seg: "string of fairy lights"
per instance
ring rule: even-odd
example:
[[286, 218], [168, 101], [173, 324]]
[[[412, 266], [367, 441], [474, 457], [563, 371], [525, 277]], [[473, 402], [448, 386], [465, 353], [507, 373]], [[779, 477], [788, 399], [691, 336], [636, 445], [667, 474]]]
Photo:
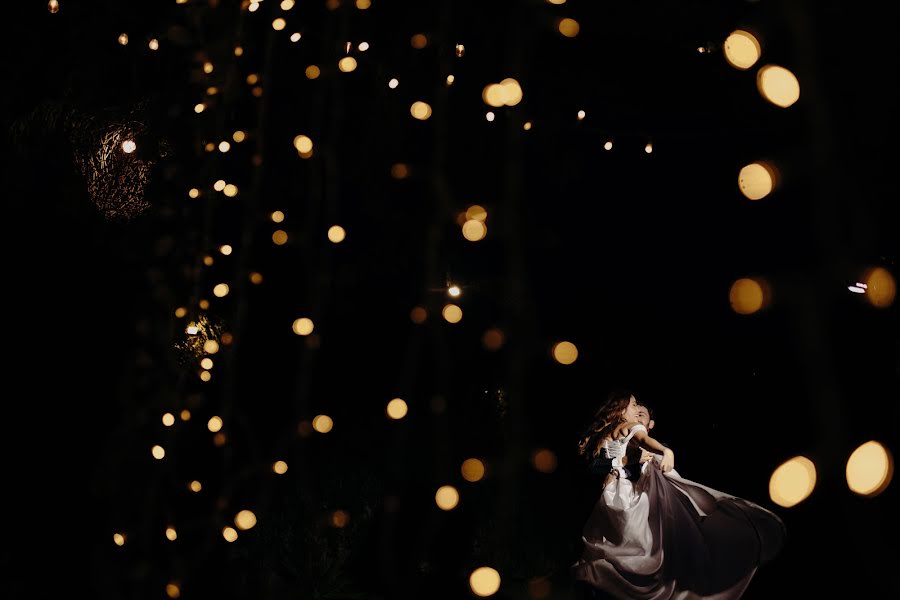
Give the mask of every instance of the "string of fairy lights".
[[[745, 28], [731, 32], [720, 47], [725, 60], [737, 70], [748, 72], [755, 68], [759, 95], [777, 108], [788, 109], [800, 100], [800, 82], [790, 70], [774, 63], [757, 67], [763, 53], [757, 37]], [[193, 307], [179, 306], [174, 314], [186, 336], [180, 346], [192, 358], [195, 375], [204, 383], [212, 381], [219, 354], [234, 342], [234, 334], [205, 315], [213, 301], [200, 296]], [[893, 458], [885, 445], [873, 439], [855, 449], [846, 462], [847, 486], [857, 495], [872, 496], [880, 493], [890, 484]], [[793, 507], [810, 496], [816, 486], [816, 466], [807, 456], [795, 456], [777, 467], [770, 477], [769, 494], [772, 501], [783, 507]], [[897, 286], [889, 269], [872, 264], [860, 270], [859, 279], [848, 283], [848, 291], [863, 296], [873, 308], [883, 309], [893, 305]], [[773, 288], [762, 276], [736, 278], [727, 294], [732, 310], [739, 315], [757, 314], [772, 304]], [[770, 198], [779, 187], [779, 166], [761, 159], [744, 165], [737, 175], [738, 190], [747, 200], [755, 202]], [[520, 82], [511, 77], [484, 83], [481, 97], [486, 110], [480, 117], [492, 123], [500, 110], [521, 104], [528, 95]], [[460, 233], [466, 243], [477, 243], [488, 236], [488, 210], [480, 205], [470, 205], [456, 214]], [[484, 564], [468, 572], [468, 584], [475, 595], [485, 597], [498, 593], [503, 578], [497, 569]], [[291, 28], [295, 0], [282, 0], [273, 11], [270, 35], [283, 35], [293, 44], [302, 43], [303, 34]], [[232, 544], [258, 523], [252, 506], [236, 510], [230, 524], [222, 526], [214, 534]], [[463, 321], [462, 286], [448, 278], [446, 285], [447, 300], [440, 313], [449, 326]], [[378, 54], [369, 42], [345, 43], [343, 56], [335, 57], [338, 73], [350, 73], [362, 67], [352, 52]], [[224, 155], [253, 136], [242, 129], [235, 129], [228, 138], [204, 143], [203, 150], [210, 155]], [[271, 243], [282, 247], [292, 238], [282, 210], [265, 213], [265, 220], [272, 223]], [[550, 356], [560, 365], [571, 365], [579, 359], [579, 350], [572, 340], [557, 340], [550, 349]], [[461, 501], [458, 487], [449, 482], [434, 491], [434, 504], [442, 511], [453, 511]], [[328, 434], [336, 425], [332, 416], [319, 414], [298, 424], [301, 435]], [[225, 108], [209, 100], [220, 95], [220, 83], [210, 83], [192, 109], [196, 115]], [[308, 132], [296, 132], [292, 144], [299, 160], [307, 160], [316, 155], [316, 142]], [[460, 466], [461, 477], [469, 483], [483, 480], [488, 466], [479, 458], [467, 458]], [[558, 457], [551, 449], [539, 448], [531, 454], [532, 467], [543, 473], [555, 471]], [[309, 338], [317, 329], [310, 313], [296, 316], [285, 324], [295, 335]], [[216, 414], [205, 423], [216, 447], [228, 444], [227, 422]], [[387, 400], [384, 413], [388, 419], [399, 420], [407, 417], [410, 407], [403, 397]], [[582, 27], [577, 20], [562, 15], [554, 21], [557, 33], [570, 39], [579, 35]], [[260, 8], [276, 0], [242, 0], [241, 18], [265, 19]], [[237, 184], [219, 176], [210, 186], [213, 192], [232, 199], [241, 195]], [[486, 331], [480, 341], [487, 350], [499, 351], [504, 343], [504, 331], [494, 327]], [[433, 107], [424, 100], [415, 100], [409, 107], [409, 117], [423, 122], [433, 116]], [[210, 194], [203, 183], [197, 182], [186, 191], [191, 200], [210, 202], [208, 210], [214, 210], [215, 194]], [[164, 412], [160, 420], [165, 429], [192, 418], [189, 408]], [[265, 93], [259, 72], [241, 74], [251, 96], [258, 99]], [[332, 244], [342, 244], [350, 233], [339, 223], [332, 223], [322, 235]], [[229, 296], [234, 286], [223, 280], [206, 287], [215, 299]], [[222, 242], [214, 249], [224, 257], [251, 250]], [[181, 597], [182, 581], [174, 576], [164, 590], [171, 599]], [[417, 305], [409, 312], [412, 323], [421, 324], [428, 319], [428, 309]], [[286, 474], [290, 465], [277, 457], [267, 467], [274, 476]], [[400, 180], [409, 176], [410, 165], [396, 162], [391, 168], [391, 177]], [[598, 138], [597, 151], [612, 152], [616, 148], [614, 135]], [[412, 50], [425, 48], [430, 40], [421, 32], [409, 39]], [[340, 509], [329, 519], [334, 527], [340, 527], [353, 517]], [[309, 81], [325, 76], [320, 66], [312, 64], [302, 72]], [[162, 462], [169, 454], [163, 444], [155, 444], [149, 449], [153, 458]], [[113, 543], [124, 547], [128, 540], [127, 526], [112, 535]], [[168, 541], [178, 540], [177, 526], [167, 522], [162, 528]], [[184, 484], [193, 494], [203, 490], [203, 480], [195, 479]], [[263, 274], [255, 270], [246, 275], [253, 285], [263, 285]], [[136, 151], [135, 140], [121, 142], [121, 151], [128, 155]], [[218, 66], [206, 59], [201, 68], [207, 76], [217, 72]], [[535, 117], [520, 123], [526, 133], [541, 124]], [[208, 268], [214, 264], [214, 252], [206, 251], [199, 261]], [[451, 48], [457, 59], [466, 56], [466, 46], [459, 42]], [[402, 84], [396, 76], [380, 82], [392, 91]], [[148, 37], [147, 46], [152, 52], [160, 50], [160, 38]], [[355, 0], [355, 9], [365, 11], [372, 7], [370, 0]], [[61, 11], [59, 0], [49, 0], [48, 9], [52, 15]], [[123, 47], [132, 42], [127, 32], [120, 32], [117, 40]], [[248, 50], [241, 44], [232, 46], [235, 60]], [[583, 108], [571, 116], [578, 122], [589, 117]], [[326, 7], [333, 11], [341, 6], [340, 0], [326, 0]], [[654, 142], [648, 138], [643, 149], [648, 155], [654, 151]], [[457, 76], [448, 73], [443, 84], [453, 86]], [[549, 5], [565, 6], [566, 0], [546, 0]], [[705, 45], [696, 48], [701, 55], [714, 51]], [[217, 8], [218, 0], [206, 0], [208, 7]], [[194, 4], [193, 0], [175, 0], [178, 5]]]

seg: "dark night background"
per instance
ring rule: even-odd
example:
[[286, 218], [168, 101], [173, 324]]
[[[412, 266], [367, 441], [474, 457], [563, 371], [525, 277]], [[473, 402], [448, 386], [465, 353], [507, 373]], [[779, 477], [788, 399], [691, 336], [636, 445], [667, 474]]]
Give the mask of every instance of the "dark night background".
[[[600, 490], [574, 452], [577, 436], [612, 386], [628, 385], [657, 411], [656, 436], [676, 450], [676, 467], [683, 477], [764, 505], [785, 520], [789, 540], [777, 559], [759, 571], [745, 597], [897, 597], [897, 483], [869, 499], [848, 490], [843, 471], [852, 449], [874, 438], [896, 453], [900, 367], [896, 303], [880, 309], [847, 290], [871, 266], [897, 274], [898, 198], [896, 185], [898, 78], [892, 16], [881, 5], [845, 1], [665, 2], [374, 2], [366, 11], [349, 2], [300, 1], [288, 11], [267, 0], [253, 14], [227, 1], [62, 2], [55, 15], [40, 1], [6, 7], [3, 62], [5, 326], [3, 597], [165, 598], [167, 583], [178, 582], [182, 598], [470, 598], [468, 573], [492, 565], [503, 577], [498, 598], [577, 598], [567, 567], [580, 555], [581, 528]], [[141, 124], [134, 160], [146, 166], [146, 181], [100, 168], [94, 196], [78, 159], [98, 148], [100, 131], [122, 112]], [[815, 462], [819, 479], [811, 497], [790, 509], [769, 499], [768, 481], [776, 466], [799, 454]], [[205, 316], [235, 339], [220, 349], [208, 383], [199, 380], [198, 357], [179, 350], [187, 324]], [[756, 87], [756, 70], [769, 62], [791, 68], [801, 83], [800, 101], [785, 110], [764, 101]], [[736, 186], [740, 167], [762, 158], [777, 164], [782, 180], [772, 196], [749, 202]], [[720, 44], [736, 28], [750, 28], [762, 43], [762, 60], [745, 72], [726, 63]], [[757, 314], [738, 315], [729, 304], [729, 287], [741, 276], [769, 281], [772, 302]], [[519, 81], [524, 99], [487, 122], [482, 87], [511, 76]], [[456, 217], [474, 203], [487, 209], [487, 237], [476, 244], [463, 239]], [[462, 286], [463, 321], [452, 325], [440, 318], [448, 279]], [[259, 522], [230, 544], [220, 531], [245, 507]], [[110, 190], [149, 205], [125, 218], [109, 215]], [[560, 339], [576, 343], [579, 359], [569, 366], [554, 362], [550, 350]], [[438, 486], [457, 487], [460, 506], [446, 513], [433, 502]], [[483, 481], [463, 481], [460, 464], [476, 456], [487, 465]], [[533, 468], [532, 453], [552, 450], [558, 464], [549, 474]], [[237, 130], [248, 134], [227, 153], [203, 151]], [[404, 420], [388, 420], [384, 406], [398, 396], [410, 405]], [[291, 142], [301, 132], [315, 142], [313, 157], [301, 160]], [[225, 445], [216, 446], [205, 422], [216, 414], [224, 419]], [[576, 18], [581, 32], [570, 40], [555, 29], [558, 17]], [[336, 68], [349, 40], [359, 66], [349, 74]], [[290, 326], [301, 315], [314, 319], [313, 336], [297, 337]], [[494, 327], [505, 335], [500, 350], [487, 351], [481, 337]], [[316, 433], [308, 423], [320, 413], [335, 419], [331, 433]], [[427, 122], [409, 116], [417, 99], [434, 108]], [[332, 245], [324, 234], [335, 223], [347, 229], [346, 241]], [[185, 409], [193, 416], [164, 428], [161, 415]], [[218, 178], [239, 186], [233, 199], [212, 190]], [[416, 305], [429, 311], [421, 325], [409, 319]], [[336, 509], [350, 517], [343, 528], [330, 522]], [[247, 75], [258, 74], [262, 95], [254, 96]], [[271, 473], [276, 459], [289, 463], [286, 475]], [[409, 43], [417, 32], [429, 38], [422, 50]], [[272, 244], [275, 229], [287, 231], [286, 245]], [[408, 178], [391, 177], [397, 163], [407, 165]], [[166, 447], [165, 460], [150, 456], [154, 443]], [[222, 281], [231, 287], [224, 299], [211, 292]], [[323, 72], [313, 81], [303, 74], [314, 63]], [[288, 20], [283, 32], [270, 27], [279, 14]]]

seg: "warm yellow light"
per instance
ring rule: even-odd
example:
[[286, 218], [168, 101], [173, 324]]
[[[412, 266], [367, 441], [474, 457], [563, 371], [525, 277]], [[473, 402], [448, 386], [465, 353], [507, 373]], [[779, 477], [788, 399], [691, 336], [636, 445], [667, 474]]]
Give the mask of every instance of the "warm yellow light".
[[168, 528], [167, 526], [165, 533], [167, 538], [171, 541], [175, 541], [177, 538], [177, 533], [174, 527], [169, 526]]
[[279, 17], [272, 22], [272, 26], [274, 30], [279, 31], [283, 30], [286, 25], [286, 20]]
[[234, 522], [238, 529], [245, 531], [254, 527], [257, 523], [257, 517], [252, 511], [244, 509], [239, 512], [234, 518]]
[[122, 149], [124, 153], [128, 154], [133, 153], [136, 149], [136, 143], [131, 140], [127, 140], [122, 143]]
[[232, 184], [227, 184], [223, 190], [224, 195], [228, 197], [235, 197], [238, 193], [238, 189], [236, 185]]
[[568, 341], [562, 341], [555, 344], [552, 348], [552, 354], [555, 360], [561, 364], [565, 365], [569, 365], [573, 363], [577, 360], [578, 354], [577, 347], [572, 343]]
[[342, 242], [345, 238], [346, 234], [344, 228], [338, 225], [334, 225], [328, 229], [327, 236], [330, 241], [334, 243], [338, 243]]
[[219, 432], [223, 426], [223, 421], [221, 417], [217, 416], [213, 416], [208, 420], [207, 425], [208, 430], [213, 433]]
[[246, 81], [248, 85], [254, 85], [258, 82], [259, 78], [258, 74], [252, 73], [246, 77]]
[[567, 1], [565, 0], [545, 0], [550, 4], [557, 5], [561, 5], [565, 3]]
[[799, 82], [794, 74], [786, 68], [775, 65], [766, 65], [759, 70], [757, 76], [757, 85], [760, 92], [765, 99], [779, 107], [785, 108], [789, 107], [798, 101], [800, 96], [800, 89]]
[[604, 149], [608, 151], [612, 149], [613, 147], [613, 143], [610, 139], [609, 141], [606, 141], [604, 145]]
[[122, 33], [118, 38], [118, 43], [120, 43], [120, 45], [127, 45], [129, 41], [129, 37], [126, 33]]
[[474, 458], [469, 458], [464, 461], [461, 466], [461, 472], [462, 476], [466, 481], [473, 482], [479, 481], [484, 477], [485, 471], [485, 466], [481, 460]]
[[191, 412], [187, 409], [183, 409], [180, 413], [180, 418], [184, 421], [189, 421], [191, 417]]
[[317, 415], [312, 421], [312, 425], [313, 429], [320, 433], [326, 433], [330, 432], [333, 428], [334, 423], [332, 418], [326, 415]]
[[204, 256], [203, 261], [204, 265], [208, 266], [212, 266], [214, 263], [214, 258], [210, 255], [206, 255], [208, 256]]
[[742, 278], [735, 281], [730, 288], [729, 299], [732, 308], [736, 313], [745, 315], [755, 313], [764, 307], [767, 302], [767, 291], [763, 286], [763, 282], [750, 278]]
[[118, 533], [114, 533], [113, 539], [115, 544], [120, 547], [124, 545], [126, 540], [126, 536], [124, 534]]
[[896, 296], [896, 282], [891, 272], [884, 268], [880, 267], [875, 267], [866, 271], [862, 278], [867, 287], [866, 292], [866, 297], [871, 304], [877, 308], [886, 308], [892, 305]]
[[258, 285], [262, 283], [263, 281], [263, 277], [261, 273], [257, 272], [252, 272], [250, 275], [250, 280], [252, 284]]
[[225, 445], [227, 438], [225, 434], [221, 432], [217, 432], [213, 437], [213, 442], [216, 447], [221, 447]]
[[465, 48], [464, 44], [458, 43], [457, 43], [455, 47], [455, 52], [456, 56], [462, 58], [465, 54]]
[[759, 59], [761, 55], [761, 50], [760, 45], [755, 36], [748, 32], [743, 30], [734, 30], [726, 39], [724, 45], [724, 55], [728, 63], [737, 69], [744, 70], [748, 69], [754, 65]]
[[305, 69], [305, 74], [307, 78], [312, 80], [316, 79], [320, 76], [321, 72], [318, 66], [314, 65], [310, 65]]
[[216, 354], [219, 350], [219, 344], [216, 340], [210, 339], [204, 342], [203, 350], [208, 354]]
[[[207, 310], [209, 307], [209, 301], [205, 299], [201, 299], [198, 303], [198, 306], [203, 310]], [[225, 339], [225, 335], [223, 333], [223, 340]]]
[[563, 18], [558, 23], [558, 29], [561, 34], [566, 37], [573, 38], [579, 34], [580, 26], [576, 20], [569, 18]]
[[358, 50], [361, 52], [364, 52], [368, 50], [370, 46], [369, 43], [364, 41], [365, 42], [361, 42], [358, 46]]
[[331, 516], [331, 524], [336, 528], [341, 528], [345, 527], [349, 522], [349, 513], [343, 510], [335, 510]]
[[206, 74], [208, 74], [212, 73], [214, 69], [214, 65], [210, 62], [206, 61], [203, 66], [203, 69]]
[[356, 59], [350, 56], [346, 56], [339, 61], [338, 65], [341, 72], [350, 72], [354, 71], [357, 67], [357, 63]]
[[178, 584], [174, 582], [171, 582], [166, 585], [166, 592], [169, 598], [176, 600], [180, 597], [180, 588]]
[[397, 420], [401, 419], [406, 416], [408, 409], [407, 403], [402, 398], [394, 398], [387, 404], [386, 411], [387, 416], [392, 419]]
[[459, 504], [459, 493], [453, 486], [445, 485], [438, 489], [435, 495], [435, 501], [438, 507], [446, 511], [454, 509]]
[[277, 460], [272, 467], [273, 472], [280, 475], [286, 473], [288, 469], [288, 466], [286, 462], [281, 460]]
[[295, 320], [292, 325], [292, 330], [296, 335], [305, 336], [311, 334], [314, 329], [314, 324], [312, 320], [306, 317], [302, 317]]
[[189, 487], [190, 490], [196, 493], [200, 492], [202, 489], [202, 485], [200, 481], [194, 480], [190, 482]]
[[284, 221], [285, 215], [283, 211], [277, 210], [272, 212], [270, 216], [271, 220], [275, 223], [280, 223]]
[[295, 43], [301, 40], [302, 36], [302, 34], [298, 32], [294, 32], [290, 37], [291, 42]]
[[465, 216], [467, 220], [477, 220], [482, 222], [486, 221], [487, 215], [486, 209], [479, 205], [473, 205], [468, 207], [466, 211]]
[[490, 351], [496, 351], [500, 349], [504, 342], [504, 337], [502, 331], [496, 328], [486, 330], [482, 338], [482, 343], [485, 348]]
[[465, 239], [475, 242], [484, 239], [487, 233], [487, 228], [484, 222], [476, 219], [472, 219], [465, 221], [462, 227], [462, 233]]
[[480, 567], [472, 572], [469, 578], [469, 584], [471, 589], [474, 594], [481, 597], [485, 597], [493, 595], [499, 590], [501, 579], [499, 573], [494, 569], [490, 567]]
[[280, 4], [280, 8], [285, 11], [291, 10], [294, 6], [295, 4], [295, 0], [283, 0]]
[[208, 86], [206, 90], [206, 94], [211, 96], [217, 94], [219, 90], [216, 86]]
[[391, 176], [394, 178], [399, 180], [404, 179], [409, 175], [409, 168], [406, 164], [402, 163], [395, 163], [391, 168]]
[[173, 414], [168, 412], [163, 414], [162, 419], [162, 423], [167, 427], [173, 426], [175, 422], [175, 418]]
[[151, 450], [152, 455], [155, 459], [160, 460], [165, 457], [165, 451], [163, 447], [159, 445], [154, 445]]
[[189, 191], [189, 197], [193, 199], [195, 199], [199, 197], [200, 193], [199, 189], [195, 188], [191, 188]]
[[455, 80], [455, 76], [451, 74], [446, 77], [446, 83], [448, 86], [453, 84]]
[[532, 462], [536, 470], [543, 473], [551, 473], [555, 471], [557, 467], [557, 458], [555, 453], [548, 449], [540, 449], [533, 454], [532, 458]]
[[229, 151], [230, 149], [230, 143], [224, 140], [219, 143], [218, 148], [220, 152], [224, 153]]
[[876, 441], [869, 441], [858, 447], [849, 457], [846, 467], [846, 478], [849, 487], [854, 493], [865, 496], [876, 496], [886, 489], [892, 479], [893, 469], [892, 456], [886, 447]]
[[493, 83], [495, 84], [490, 84], [484, 87], [482, 93], [482, 98], [485, 103], [493, 107], [499, 107], [505, 105], [506, 101], [506, 89], [499, 84]]
[[[236, 530], [230, 526], [223, 528], [222, 533], [225, 540], [229, 542], [233, 542], [237, 540], [238, 534]], [[256, 6], [255, 4], [250, 6]]]
[[426, 46], [428, 41], [426, 36], [423, 34], [414, 34], [411, 39], [411, 44], [413, 48], [417, 49], [421, 49]]
[[579, 121], [583, 120], [586, 116], [586, 112], [583, 110], [579, 110], [577, 114], [577, 118]]
[[442, 311], [442, 315], [447, 322], [455, 324], [459, 322], [462, 318], [462, 309], [458, 306], [454, 304], [448, 304], [443, 307]]
[[175, 310], [175, 314], [176, 318], [183, 318], [187, 313], [187, 309], [184, 307], [179, 307]]
[[431, 106], [424, 102], [420, 101], [416, 101], [411, 105], [410, 111], [413, 117], [419, 120], [427, 120], [431, 116], [432, 112]]
[[259, 3], [255, 2], [251, 2], [251, 3], [247, 9], [251, 12], [256, 12], [259, 8]]
[[238, 56], [242, 56], [243, 52], [243, 48], [240, 46], [236, 46], [234, 49], [234, 55], [240, 57]]
[[202, 370], [199, 375], [200, 379], [204, 382], [208, 382], [210, 381], [212, 376], [210, 372], [205, 370]]
[[398, 79], [394, 78], [392, 78], [389, 82], [388, 84], [389, 88], [394, 89], [398, 88], [399, 83]]
[[48, 8], [49, 12], [54, 14], [58, 12], [60, 7], [58, 0], [50, 0], [48, 3]]
[[201, 102], [195, 105], [194, 110], [197, 114], [201, 113], [205, 110], [206, 106], [205, 104]]
[[356, 7], [360, 10], [365, 10], [371, 7], [371, 1], [369, 0], [356, 0]]
[[644, 150], [647, 154], [651, 154], [653, 151], [653, 146], [652, 142], [648, 142], [645, 146]]
[[769, 484], [769, 494], [773, 502], [783, 507], [792, 507], [804, 500], [811, 494], [815, 487], [817, 478], [815, 466], [807, 457], [797, 456], [780, 465], [772, 474]]
[[294, 137], [293, 144], [298, 152], [305, 153], [311, 152], [313, 148], [313, 144], [312, 139], [305, 135], [301, 134]]
[[216, 147], [214, 143], [212, 142], [208, 142], [204, 147], [206, 152], [212, 152]]
[[276, 230], [272, 235], [272, 239], [275, 244], [280, 246], [286, 244], [288, 240], [288, 236], [286, 232], [282, 230]]
[[220, 246], [219, 250], [222, 254], [227, 256], [232, 254], [233, 250], [232, 246], [228, 245], [229, 244], [225, 244], [221, 246]]
[[213, 368], [214, 364], [213, 360], [207, 357], [206, 357], [201, 360], [200, 364], [203, 369], [210, 370]]
[[758, 200], [763, 198], [772, 192], [775, 187], [777, 180], [777, 174], [773, 167], [768, 163], [762, 162], [755, 162], [745, 166], [740, 170], [738, 183], [741, 191], [744, 196], [751, 200]]
[[461, 294], [461, 290], [459, 286], [456, 285], [452, 285], [448, 287], [448, 295], [455, 298], [460, 296]]
[[229, 286], [224, 283], [220, 283], [215, 286], [213, 290], [213, 294], [217, 297], [222, 297], [226, 296], [229, 292]]
[[532, 128], [533, 127], [533, 123], [530, 121], [526, 121], [523, 125], [523, 129], [526, 131], [530, 131]]
[[234, 142], [239, 143], [244, 141], [246, 137], [246, 136], [245, 132], [238, 130], [233, 133], [232, 138]]
[[417, 306], [412, 309], [410, 313], [410, 317], [413, 323], [418, 324], [422, 324], [427, 318], [427, 311], [422, 307]]

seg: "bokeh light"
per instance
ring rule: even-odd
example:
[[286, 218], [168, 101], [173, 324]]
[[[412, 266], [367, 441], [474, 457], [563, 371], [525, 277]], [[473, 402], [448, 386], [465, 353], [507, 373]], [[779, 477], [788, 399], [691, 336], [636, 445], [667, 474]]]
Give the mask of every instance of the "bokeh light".
[[466, 481], [473, 482], [481, 481], [485, 474], [485, 467], [483, 462], [476, 458], [469, 458], [464, 461], [461, 466], [461, 475]]
[[794, 74], [786, 68], [776, 65], [766, 65], [760, 69], [757, 75], [757, 86], [763, 97], [774, 105], [784, 108], [790, 107], [800, 99], [800, 87], [799, 82]]
[[734, 30], [726, 39], [723, 47], [725, 57], [728, 63], [739, 70], [745, 70], [750, 68], [758, 61], [761, 55], [761, 47], [756, 37], [748, 31], [742, 30]]
[[408, 412], [408, 405], [402, 398], [394, 398], [388, 402], [386, 409], [386, 413], [388, 417], [394, 420], [399, 420], [406, 416]]
[[771, 163], [765, 162], [754, 162], [745, 166], [740, 170], [738, 181], [739, 188], [744, 196], [751, 200], [758, 200], [763, 198], [770, 194], [776, 187], [778, 180], [778, 176], [777, 171]]
[[797, 456], [780, 465], [772, 474], [769, 484], [769, 494], [772, 501], [780, 506], [787, 508], [794, 506], [807, 498], [815, 488], [817, 476], [815, 466], [809, 459], [803, 456]]
[[476, 596], [483, 597], [493, 596], [500, 589], [501, 579], [499, 572], [492, 568], [484, 566], [474, 570], [469, 577], [469, 584], [472, 591]]
[[447, 511], [452, 510], [458, 506], [459, 500], [459, 494], [455, 487], [450, 485], [440, 486], [435, 495], [435, 502], [440, 509]]
[[732, 308], [737, 314], [747, 315], [755, 313], [768, 305], [770, 293], [768, 284], [763, 279], [745, 278], [740, 278], [733, 283], [729, 292], [729, 300]]
[[578, 357], [578, 351], [576, 346], [572, 342], [566, 341], [562, 341], [553, 345], [552, 350], [552, 354], [554, 359], [561, 364], [565, 365], [569, 365], [575, 362]]
[[879, 308], [886, 308], [892, 305], [896, 296], [896, 283], [894, 278], [890, 271], [882, 267], [874, 267], [867, 270], [863, 275], [862, 280], [866, 285], [866, 297], [872, 306]]
[[885, 446], [874, 440], [865, 443], [855, 449], [848, 459], [846, 466], [846, 479], [849, 487], [854, 493], [864, 496], [876, 496], [885, 490], [890, 483], [893, 473], [893, 462], [891, 454]]
[[333, 429], [334, 423], [332, 418], [326, 415], [318, 415], [312, 419], [312, 426], [314, 430], [320, 433], [328, 433]]

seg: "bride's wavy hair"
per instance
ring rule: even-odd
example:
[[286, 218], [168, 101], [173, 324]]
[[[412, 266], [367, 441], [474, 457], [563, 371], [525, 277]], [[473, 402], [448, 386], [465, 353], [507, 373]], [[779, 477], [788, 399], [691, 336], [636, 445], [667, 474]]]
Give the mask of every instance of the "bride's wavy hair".
[[578, 455], [590, 460], [597, 455], [600, 449], [600, 443], [607, 437], [611, 435], [616, 426], [624, 421], [622, 414], [627, 407], [633, 394], [629, 389], [621, 388], [612, 391], [608, 396], [606, 401], [595, 412], [591, 423], [583, 432], [578, 440], [577, 451]]

